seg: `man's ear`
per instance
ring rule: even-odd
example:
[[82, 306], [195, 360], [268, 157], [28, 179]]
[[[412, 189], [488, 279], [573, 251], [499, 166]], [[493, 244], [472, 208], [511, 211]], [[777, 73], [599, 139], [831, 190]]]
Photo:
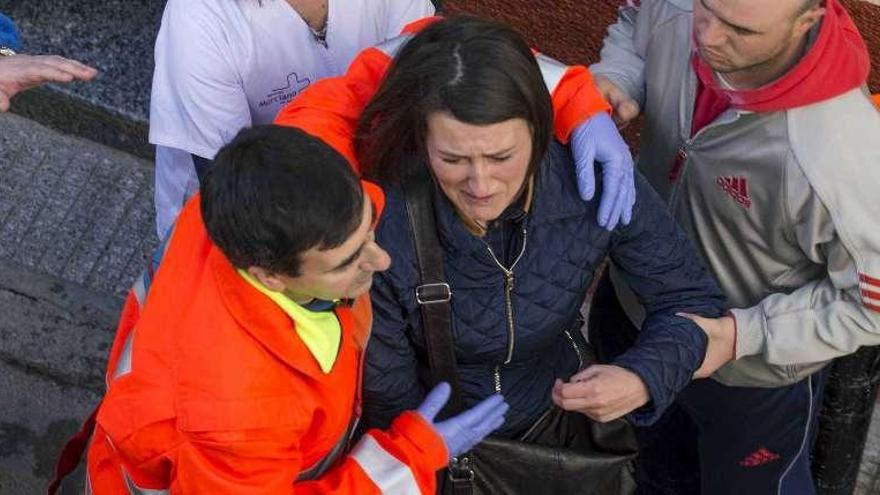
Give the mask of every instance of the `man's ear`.
[[823, 18], [826, 12], [826, 8], [817, 6], [801, 14], [795, 22], [794, 30], [794, 34], [797, 38], [808, 31]]
[[277, 292], [281, 292], [285, 290], [285, 285], [279, 275], [262, 268], [260, 267], [252, 266], [247, 269], [248, 274], [255, 278], [264, 286], [270, 290]]

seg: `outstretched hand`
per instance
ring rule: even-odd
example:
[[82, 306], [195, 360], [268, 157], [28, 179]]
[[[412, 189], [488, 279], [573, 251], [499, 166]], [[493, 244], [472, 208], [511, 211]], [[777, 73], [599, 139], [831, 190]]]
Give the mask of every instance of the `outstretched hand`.
[[449, 384], [444, 382], [439, 384], [431, 390], [421, 405], [417, 408], [417, 412], [428, 422], [443, 439], [450, 456], [457, 456], [467, 452], [504, 423], [504, 415], [509, 407], [502, 396], [495, 394], [484, 400], [472, 408], [438, 423], [433, 422], [436, 416], [447, 402], [451, 392]]
[[97, 70], [77, 61], [53, 55], [41, 56], [19, 55], [0, 57], [0, 113], [8, 110], [11, 98], [20, 92], [45, 83], [52, 82], [65, 83], [77, 80], [89, 81], [97, 75]]

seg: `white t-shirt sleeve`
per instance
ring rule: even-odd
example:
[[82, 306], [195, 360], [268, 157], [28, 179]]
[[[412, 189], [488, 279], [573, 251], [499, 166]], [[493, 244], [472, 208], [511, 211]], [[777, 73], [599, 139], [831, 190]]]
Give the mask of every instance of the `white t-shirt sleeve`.
[[386, 39], [390, 39], [398, 36], [406, 25], [421, 18], [434, 15], [435, 11], [433, 4], [430, 0], [385, 0], [386, 14], [385, 18], [386, 22]]
[[240, 129], [251, 125], [251, 114], [241, 79], [240, 64], [230, 46], [236, 38], [229, 30], [226, 14], [216, 2], [193, 0], [170, 0], [167, 5], [155, 46], [155, 69], [152, 88], [150, 114], [150, 143], [182, 150], [212, 160], [219, 148], [232, 139]]

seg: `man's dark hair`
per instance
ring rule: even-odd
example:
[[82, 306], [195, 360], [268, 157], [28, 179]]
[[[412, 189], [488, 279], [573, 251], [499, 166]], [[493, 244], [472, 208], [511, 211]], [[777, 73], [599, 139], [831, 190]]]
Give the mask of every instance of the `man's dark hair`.
[[439, 20], [422, 30], [404, 45], [396, 56], [380, 88], [361, 116], [356, 139], [358, 155], [367, 177], [382, 182], [402, 180], [427, 164], [426, 139], [428, 117], [435, 112], [447, 112], [459, 121], [474, 125], [489, 125], [515, 118], [525, 119], [531, 131], [532, 147], [529, 175], [534, 173], [547, 150], [552, 136], [553, 117], [550, 96], [533, 53], [517, 31], [499, 22], [466, 16], [458, 16]]
[[328, 249], [341, 245], [355, 231], [362, 221], [364, 194], [359, 181], [345, 158], [322, 141], [296, 128], [268, 125], [245, 129], [219, 151], [201, 189], [201, 211], [208, 235], [234, 266], [241, 268], [256, 266], [272, 272], [292, 276], [299, 275], [301, 254], [313, 247]]

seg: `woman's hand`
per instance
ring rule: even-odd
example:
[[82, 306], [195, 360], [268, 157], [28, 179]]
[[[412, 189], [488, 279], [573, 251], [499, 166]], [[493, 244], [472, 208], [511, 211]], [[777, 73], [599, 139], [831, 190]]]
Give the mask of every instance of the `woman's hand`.
[[572, 376], [568, 383], [557, 379], [552, 392], [553, 402], [563, 410], [580, 412], [597, 421], [608, 422], [627, 414], [648, 402], [650, 398], [647, 388], [639, 376], [629, 370], [613, 365], [593, 365]]

